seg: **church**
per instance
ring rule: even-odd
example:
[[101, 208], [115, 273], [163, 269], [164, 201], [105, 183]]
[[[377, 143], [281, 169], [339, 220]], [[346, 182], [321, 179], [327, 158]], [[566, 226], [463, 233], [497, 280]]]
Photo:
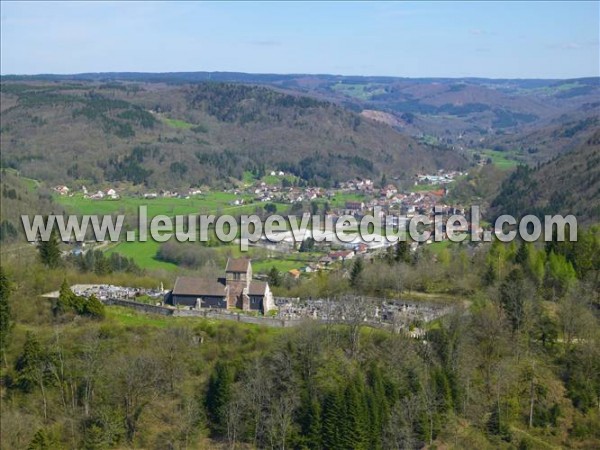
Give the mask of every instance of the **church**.
[[224, 278], [210, 279], [194, 277], [177, 277], [173, 290], [168, 294], [166, 302], [174, 306], [180, 306], [192, 308], [239, 309], [246, 311], [259, 311], [264, 314], [275, 307], [272, 293], [267, 282], [252, 280], [252, 269], [251, 260], [247, 258], [241, 258], [237, 259], [229, 258], [226, 266]]

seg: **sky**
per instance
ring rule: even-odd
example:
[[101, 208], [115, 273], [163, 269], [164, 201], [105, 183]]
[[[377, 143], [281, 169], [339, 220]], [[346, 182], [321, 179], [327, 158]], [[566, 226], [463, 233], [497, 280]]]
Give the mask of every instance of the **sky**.
[[230, 71], [257, 73], [298, 73], [416, 77], [559, 78], [600, 76], [600, 2], [489, 2], [167, 2], [14, 2], [2, 0], [0, 4], [1, 36], [0, 73], [7, 74], [71, 73], [128, 71], [137, 72]]

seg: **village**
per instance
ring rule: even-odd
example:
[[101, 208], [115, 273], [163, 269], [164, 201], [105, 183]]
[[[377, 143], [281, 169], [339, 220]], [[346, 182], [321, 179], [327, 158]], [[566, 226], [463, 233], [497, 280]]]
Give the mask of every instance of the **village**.
[[[265, 213], [273, 213], [301, 215], [306, 212], [321, 216], [324, 224], [335, 224], [339, 217], [349, 215], [360, 221], [364, 216], [376, 213], [383, 228], [390, 228], [402, 233], [406, 231], [408, 220], [417, 215], [427, 216], [433, 223], [434, 215], [463, 214], [467, 212], [463, 206], [446, 203], [447, 193], [457, 178], [464, 177], [467, 173], [454, 171], [439, 171], [432, 174], [420, 173], [414, 175], [411, 188], [402, 190], [394, 183], [376, 184], [373, 180], [357, 178], [338, 183], [335, 187], [297, 186], [301, 183], [290, 183], [290, 174], [273, 170], [263, 179], [218, 192], [205, 188], [194, 187], [182, 192], [167, 190], [149, 190], [132, 193], [125, 188], [112, 186], [91, 193], [84, 185], [77, 190], [61, 185], [54, 188], [58, 200], [76, 198], [83, 202], [119, 205], [121, 201], [130, 200], [151, 206], [161, 201], [169, 201], [171, 205], [188, 200], [199, 206], [210, 196], [223, 196], [221, 210], [246, 211], [253, 212], [260, 209]], [[285, 269], [285, 276], [295, 279], [320, 270], [329, 270], [357, 257], [370, 259], [394, 244], [379, 233], [366, 241], [359, 233], [353, 240], [339, 240], [333, 229], [323, 229], [320, 242], [316, 242], [310, 230], [300, 237], [291, 231], [280, 232], [274, 241], [265, 236], [252, 245], [265, 249], [274, 260], [310, 253], [311, 258], [297, 257], [305, 263]], [[423, 243], [410, 242], [410, 251], [416, 251], [419, 245], [433, 244], [433, 238]], [[70, 251], [77, 255], [85, 252], [85, 246], [78, 245]], [[440, 230], [441, 241], [447, 239], [444, 230]], [[466, 228], [457, 230], [464, 233], [470, 231], [470, 223]]]
[[[448, 313], [448, 307], [398, 298], [360, 298], [359, 303], [351, 298], [287, 298], [274, 296], [269, 285], [269, 277], [264, 270], [253, 272], [250, 258], [228, 259], [224, 277], [215, 279], [203, 279], [196, 276], [179, 276], [170, 290], [159, 287], [150, 290], [119, 286], [97, 285], [72, 286], [75, 293], [87, 297], [93, 294], [104, 303], [170, 315], [200, 315], [229, 320], [254, 320], [268, 325], [287, 326], [310, 320], [326, 322], [358, 322], [366, 325], [390, 327], [396, 330], [403, 330], [415, 338], [421, 335], [423, 325]], [[424, 215], [433, 220], [435, 214], [461, 214], [465, 212], [461, 206], [445, 204], [445, 199], [452, 182], [466, 174], [459, 172], [441, 172], [414, 175], [414, 189], [400, 190], [393, 182], [377, 186], [372, 179], [352, 179], [330, 188], [290, 185], [282, 180], [289, 180], [283, 171], [270, 171], [269, 181], [258, 180], [248, 185], [234, 187], [223, 192], [228, 195], [226, 208], [262, 207], [267, 212], [302, 214], [308, 209], [312, 214], [320, 214], [334, 223], [340, 216], [354, 216], [357, 220], [377, 210], [381, 223], [405, 231], [407, 221], [416, 215]], [[332, 230], [323, 230], [333, 236], [326, 242], [316, 242], [310, 232], [299, 238], [288, 230], [274, 243], [265, 236], [254, 245], [267, 251], [274, 262], [283, 255], [310, 255], [301, 267], [286, 270], [280, 275], [291, 282], [321, 271], [339, 270], [347, 276], [355, 259], [368, 260], [379, 256], [392, 244], [380, 236], [367, 243], [360, 237], [349, 242], [336, 239]], [[85, 201], [120, 201], [133, 195], [115, 186], [91, 193], [84, 187], [77, 194], [65, 186], [57, 186], [54, 190], [59, 197], [82, 196]], [[147, 191], [134, 194], [140, 201], [150, 204], [158, 199], [184, 200], [192, 198], [203, 199], [208, 189], [191, 188], [185, 192], [165, 191]], [[415, 252], [419, 244], [410, 241], [409, 250]]]

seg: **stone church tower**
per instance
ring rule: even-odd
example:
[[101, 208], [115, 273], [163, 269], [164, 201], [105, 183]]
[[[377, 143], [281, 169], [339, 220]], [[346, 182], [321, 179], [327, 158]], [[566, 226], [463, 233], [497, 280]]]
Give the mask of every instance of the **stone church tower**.
[[249, 309], [250, 302], [249, 293], [250, 284], [252, 280], [252, 269], [249, 258], [240, 258], [238, 259], [228, 259], [226, 270], [227, 302], [229, 308], [237, 308], [245, 310]]

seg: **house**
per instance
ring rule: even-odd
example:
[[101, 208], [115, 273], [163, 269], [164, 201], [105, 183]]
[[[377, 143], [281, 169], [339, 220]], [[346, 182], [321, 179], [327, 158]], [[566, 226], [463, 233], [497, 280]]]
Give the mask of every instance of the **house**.
[[174, 306], [181, 306], [198, 309], [203, 308], [232, 309], [237, 308], [246, 311], [261, 311], [263, 314], [274, 308], [273, 296], [268, 283], [252, 279], [252, 271], [251, 260], [246, 258], [234, 259], [230, 258], [227, 262], [224, 278], [210, 279], [195, 277], [178, 277], [172, 291], [167, 295], [166, 302]]
[[390, 198], [397, 194], [398, 192], [397, 188], [393, 185], [389, 184], [381, 190], [381, 196], [389, 199]]
[[118, 199], [119, 197], [115, 189], [111, 188], [106, 191], [106, 196], [107, 196], [112, 199]]
[[292, 269], [288, 271], [288, 273], [293, 279], [297, 279], [300, 277], [301, 273], [298, 269]]
[[69, 194], [70, 190], [67, 186], [63, 185], [61, 185], [54, 187], [53, 190], [62, 196]]
[[310, 263], [302, 269], [305, 273], [312, 273], [318, 271], [319, 269], [318, 265], [313, 263]]
[[343, 261], [348, 260], [353, 258], [355, 254], [354, 250], [344, 250], [340, 251], [330, 252], [328, 256], [330, 257], [332, 261]]
[[88, 197], [91, 199], [99, 200], [104, 198], [105, 196], [105, 195], [102, 191], [98, 191], [94, 194]]
[[368, 245], [364, 243], [357, 243], [359, 244], [355, 245], [354, 249], [357, 254], [363, 254], [367, 253], [368, 249]]
[[360, 212], [364, 209], [365, 206], [363, 202], [349, 201], [345, 202], [344, 214], [349, 215], [353, 215]]

